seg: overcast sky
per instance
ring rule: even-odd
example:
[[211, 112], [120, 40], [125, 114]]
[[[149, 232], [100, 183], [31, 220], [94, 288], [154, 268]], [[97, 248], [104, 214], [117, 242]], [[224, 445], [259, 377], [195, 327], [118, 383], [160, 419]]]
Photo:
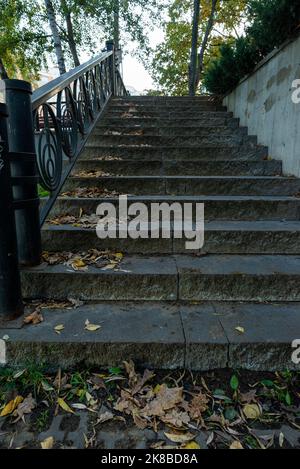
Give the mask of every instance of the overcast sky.
[[[141, 63], [134, 57], [128, 54], [123, 59], [123, 74], [124, 82], [126, 86], [130, 86], [134, 88], [138, 91], [142, 91], [146, 89], [150, 89], [154, 87], [154, 85], [150, 75]], [[155, 47], [164, 40], [164, 36], [163, 30], [157, 28], [149, 34], [149, 41], [152, 47]]]

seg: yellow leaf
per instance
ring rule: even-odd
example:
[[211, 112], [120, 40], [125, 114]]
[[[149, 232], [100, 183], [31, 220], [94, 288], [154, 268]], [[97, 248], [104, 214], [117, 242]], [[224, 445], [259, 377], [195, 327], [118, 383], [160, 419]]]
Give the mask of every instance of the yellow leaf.
[[239, 326], [235, 328], [238, 332], [242, 334], [245, 333], [245, 329], [243, 327]]
[[87, 320], [86, 319], [85, 326], [85, 330], [93, 332], [98, 330], [102, 327], [100, 325], [92, 324]]
[[74, 413], [72, 409], [69, 406], [62, 398], [58, 398], [57, 401], [60, 407], [65, 411], [69, 413]]
[[153, 390], [154, 394], [157, 394], [159, 391], [161, 387], [160, 383], [159, 385], [158, 383], [154, 388]]
[[5, 406], [1, 412], [0, 417], [3, 417], [8, 415], [14, 412], [14, 411], [24, 399], [22, 396], [18, 396], [13, 400], [12, 400]]
[[122, 254], [124, 253], [118, 252], [114, 254], [114, 257], [120, 260], [123, 259], [124, 255]]
[[52, 436], [45, 439], [45, 440], [41, 442], [41, 448], [44, 449], [52, 449], [54, 444], [54, 439]]
[[182, 443], [187, 442], [194, 439], [195, 435], [191, 433], [179, 434], [173, 434], [164, 432], [165, 436], [171, 441], [177, 443]]
[[201, 447], [194, 441], [192, 441], [188, 443], [184, 446], [184, 449], [201, 449]]
[[56, 333], [60, 334], [62, 330], [63, 332], [64, 328], [64, 325], [62, 324], [55, 326], [54, 329], [56, 332]]
[[230, 449], [235, 450], [240, 449], [244, 449], [241, 443], [239, 442], [241, 441], [236, 440], [235, 439], [231, 445], [230, 444]]
[[243, 412], [246, 417], [246, 418], [251, 419], [253, 420], [258, 418], [261, 416], [261, 412], [260, 407], [256, 404], [246, 404], [243, 408]]

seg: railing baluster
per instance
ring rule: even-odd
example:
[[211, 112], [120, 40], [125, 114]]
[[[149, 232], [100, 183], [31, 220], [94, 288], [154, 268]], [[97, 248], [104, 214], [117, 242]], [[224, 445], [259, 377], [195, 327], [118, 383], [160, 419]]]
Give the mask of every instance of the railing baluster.
[[2, 219], [0, 233], [0, 321], [4, 320], [14, 319], [23, 313], [23, 307], [21, 295], [21, 288], [17, 249], [16, 230], [12, 194], [9, 154], [8, 152], [7, 119], [7, 108], [4, 104], [0, 104], [0, 209]]
[[41, 237], [39, 223], [38, 173], [35, 154], [35, 146], [32, 115], [32, 109], [31, 96], [32, 92], [31, 85], [25, 81], [4, 79], [5, 89], [5, 101], [9, 110], [8, 125], [8, 140], [10, 152], [14, 154], [11, 164], [11, 171], [15, 209], [17, 236], [19, 260], [21, 264], [31, 266], [40, 264], [41, 254]]

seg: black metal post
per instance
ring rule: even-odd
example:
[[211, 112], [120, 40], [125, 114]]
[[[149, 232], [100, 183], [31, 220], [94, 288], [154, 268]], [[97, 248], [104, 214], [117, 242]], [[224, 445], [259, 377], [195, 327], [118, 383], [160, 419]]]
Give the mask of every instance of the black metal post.
[[111, 57], [109, 58], [110, 60], [110, 73], [112, 85], [112, 95], [115, 96], [116, 94], [116, 73], [115, 66], [116, 68], [115, 59], [115, 48], [113, 39], [108, 41], [106, 41], [106, 47], [108, 52], [111, 51], [113, 51], [113, 53]]
[[6, 320], [13, 319], [19, 316], [23, 313], [23, 307], [21, 293], [21, 287], [18, 258], [15, 219], [13, 206], [10, 167], [8, 148], [7, 123], [7, 108], [5, 104], [0, 104], [0, 213], [1, 217], [0, 240], [0, 320]]
[[19, 261], [21, 264], [31, 266], [40, 264], [41, 255], [41, 238], [39, 214], [38, 180], [38, 171], [36, 159], [31, 97], [32, 93], [32, 89], [30, 83], [24, 81], [7, 79], [3, 80], [5, 84], [5, 99], [7, 106], [9, 115], [8, 122], [8, 139], [10, 152], [12, 153], [11, 164], [11, 170], [13, 190], [13, 196], [15, 203], [15, 212]]

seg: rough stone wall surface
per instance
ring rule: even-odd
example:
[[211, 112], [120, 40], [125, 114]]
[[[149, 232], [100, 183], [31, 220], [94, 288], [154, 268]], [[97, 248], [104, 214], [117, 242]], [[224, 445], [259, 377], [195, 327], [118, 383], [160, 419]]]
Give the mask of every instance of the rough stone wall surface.
[[[248, 126], [249, 134], [258, 135], [258, 143], [269, 146], [269, 156], [283, 161], [283, 170], [285, 174], [300, 177], [300, 35], [296, 39], [286, 44], [277, 51], [270, 54], [256, 69], [254, 73], [243, 79], [233, 92], [225, 97], [223, 103], [240, 121], [241, 126]], [[297, 88], [293, 87], [294, 80], [298, 80]], [[293, 94], [297, 99], [297, 103], [292, 100]]]

